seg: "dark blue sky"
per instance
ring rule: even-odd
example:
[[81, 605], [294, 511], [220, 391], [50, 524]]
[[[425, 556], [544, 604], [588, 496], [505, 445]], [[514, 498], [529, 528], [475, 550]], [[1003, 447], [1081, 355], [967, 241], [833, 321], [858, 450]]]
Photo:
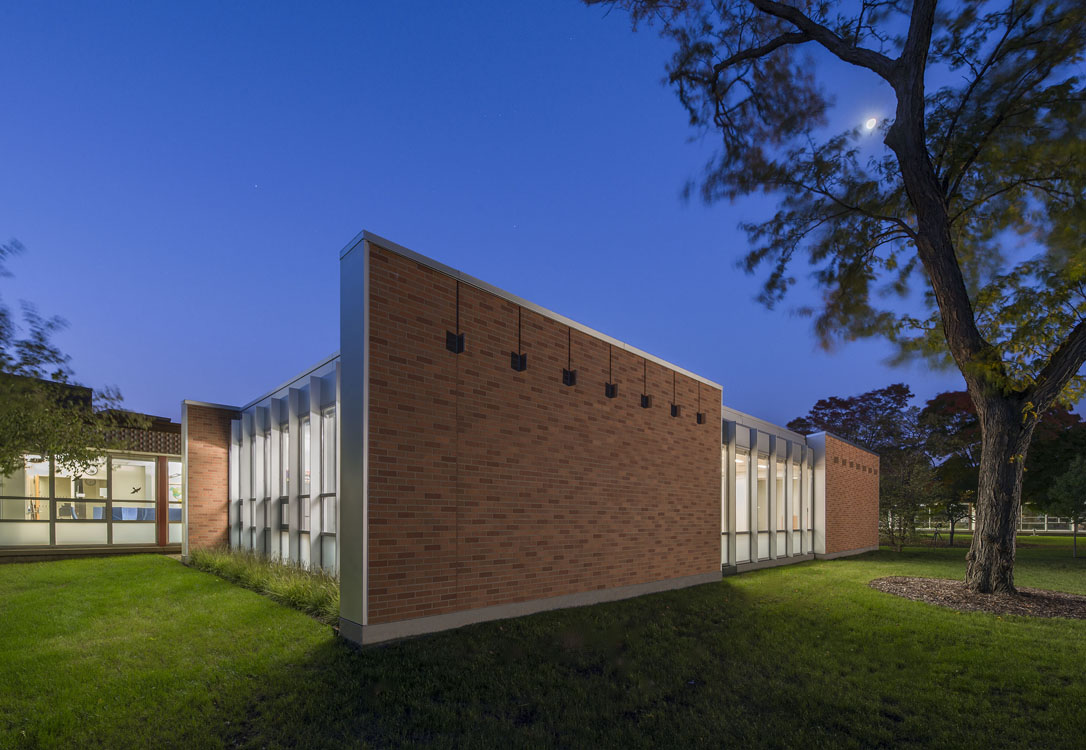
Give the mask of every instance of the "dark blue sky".
[[[0, 73], [0, 237], [19, 237], [31, 251], [10, 265], [16, 277], [0, 281], [4, 301], [24, 298], [71, 323], [60, 339], [82, 383], [120, 386], [129, 408], [178, 418], [181, 398], [242, 404], [338, 348], [338, 250], [364, 227], [724, 384], [725, 404], [781, 423], [804, 412], [821, 396], [852, 394], [904, 379], [922, 399], [962, 384], [959, 374], [883, 365], [890, 348], [881, 342], [853, 343], [827, 355], [816, 348], [808, 321], [757, 306], [758, 279], [734, 269], [747, 244], [736, 222], [769, 213], [773, 204], [762, 199], [710, 206], [680, 200], [680, 190], [712, 153], [712, 141], [692, 131], [673, 93], [660, 82], [670, 48], [650, 30], [631, 33], [627, 17], [566, 2], [227, 3], [8, 3], [0, 8], [0, 30], [6, 61]], [[887, 113], [888, 93], [863, 76], [837, 73], [838, 120], [846, 124]], [[791, 305], [811, 299], [810, 285]]]

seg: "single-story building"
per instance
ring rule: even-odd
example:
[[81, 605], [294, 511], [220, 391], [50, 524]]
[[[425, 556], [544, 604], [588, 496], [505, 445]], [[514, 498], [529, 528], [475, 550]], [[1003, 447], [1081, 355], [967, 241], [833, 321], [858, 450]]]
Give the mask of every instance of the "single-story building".
[[723, 406], [721, 385], [371, 233], [363, 231], [340, 254], [340, 351], [242, 406], [183, 401], [182, 421], [185, 551], [199, 545], [225, 544], [338, 573], [341, 583], [341, 634], [355, 642], [369, 643], [548, 609], [599, 602], [716, 580], [724, 573], [863, 552], [878, 546], [878, 456], [828, 434], [805, 436]]

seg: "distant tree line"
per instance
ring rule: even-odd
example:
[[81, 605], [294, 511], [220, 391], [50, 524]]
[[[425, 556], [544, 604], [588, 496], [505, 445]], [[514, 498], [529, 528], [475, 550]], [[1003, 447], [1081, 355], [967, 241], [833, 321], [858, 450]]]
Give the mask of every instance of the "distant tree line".
[[[920, 518], [927, 512], [949, 525], [950, 545], [954, 544], [954, 525], [969, 519], [976, 496], [980, 471], [981, 425], [971, 399], [964, 390], [939, 393], [921, 408], [912, 404], [914, 395], [907, 384], [899, 383], [853, 396], [821, 398], [806, 415], [788, 422], [789, 428], [806, 435], [825, 430], [880, 455], [880, 531], [891, 546], [899, 550], [915, 537]], [[1021, 502], [1037, 512], [1068, 518], [1076, 525], [1086, 519], [1086, 422], [1061, 404], [1042, 414], [1025, 462]]]

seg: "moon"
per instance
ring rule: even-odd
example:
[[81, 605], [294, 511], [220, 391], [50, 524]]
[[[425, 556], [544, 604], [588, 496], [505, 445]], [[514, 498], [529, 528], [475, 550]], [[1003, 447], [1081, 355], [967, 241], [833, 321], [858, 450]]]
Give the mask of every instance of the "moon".
[[867, 130], [873, 130], [876, 126], [878, 122], [876, 118], [872, 117], [872, 118], [867, 119], [864, 125]]

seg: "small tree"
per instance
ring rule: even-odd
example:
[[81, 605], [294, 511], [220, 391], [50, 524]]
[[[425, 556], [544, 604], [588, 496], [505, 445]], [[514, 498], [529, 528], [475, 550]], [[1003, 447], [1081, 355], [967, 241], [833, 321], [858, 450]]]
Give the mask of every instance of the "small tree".
[[880, 455], [880, 525], [888, 543], [898, 552], [915, 537], [919, 512], [939, 492], [939, 486], [931, 465], [926, 456], [920, 452], [909, 450], [901, 450]]
[[1086, 456], [1079, 455], [1072, 460], [1066, 472], [1055, 478], [1049, 490], [1048, 497], [1043, 507], [1046, 512], [1052, 515], [1070, 518], [1072, 522], [1073, 544], [1073, 556], [1077, 558], [1077, 535], [1078, 525], [1086, 519]]
[[975, 495], [975, 490], [966, 490], [958, 494], [956, 498], [949, 499], [940, 506], [940, 513], [947, 521], [949, 525], [949, 546], [954, 547], [955, 524], [969, 518], [971, 513], [971, 505]]

